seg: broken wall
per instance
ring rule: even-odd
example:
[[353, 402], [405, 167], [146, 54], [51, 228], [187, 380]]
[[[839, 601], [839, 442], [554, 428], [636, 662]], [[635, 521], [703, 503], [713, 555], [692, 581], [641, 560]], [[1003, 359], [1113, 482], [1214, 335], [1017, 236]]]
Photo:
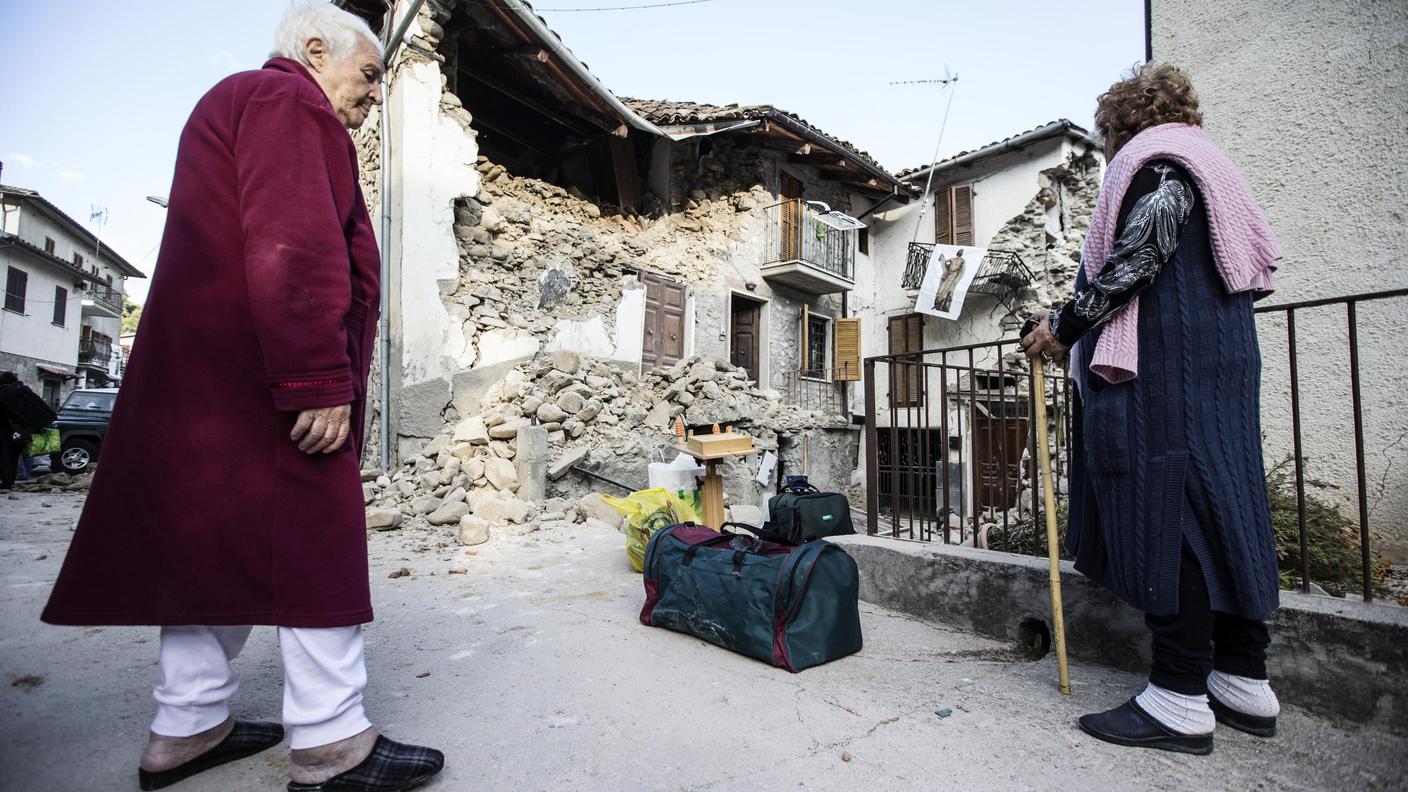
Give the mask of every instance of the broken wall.
[[[668, 173], [645, 172], [642, 182], [664, 187], [664, 196], [646, 195], [640, 211], [624, 210], [546, 181], [524, 178], [476, 153], [472, 115], [447, 88], [437, 47], [449, 17], [448, 4], [431, 0], [408, 31], [411, 44], [394, 66], [387, 110], [393, 140], [391, 278], [388, 284], [392, 346], [393, 459], [424, 458], [425, 447], [471, 417], [538, 418], [518, 415], [502, 401], [505, 384], [539, 375], [534, 367], [552, 353], [578, 353], [594, 378], [649, 375], [640, 371], [645, 295], [638, 273], [651, 272], [683, 283], [687, 293], [685, 359], [708, 363], [728, 358], [729, 304], [734, 292], [769, 301], [765, 316], [770, 327], [764, 383], [744, 383], [749, 399], [724, 399], [712, 417], [736, 423], [758, 420], [757, 407], [779, 403], [788, 372], [801, 368], [797, 343], [803, 304], [813, 312], [836, 317], [839, 301], [774, 288], [758, 276], [768, 229], [763, 209], [775, 203], [785, 154], [725, 138], [683, 143], [658, 143], [651, 161], [668, 166]], [[643, 477], [645, 458], [665, 439], [656, 429], [656, 442], [624, 447], [602, 440], [602, 462], [623, 460]], [[358, 142], [370, 204], [376, 212], [377, 135], [361, 132]], [[808, 195], [845, 209], [848, 199], [807, 169], [786, 167], [807, 184]], [[599, 432], [593, 420], [578, 427], [554, 428], [553, 454], [568, 453], [571, 441]], [[492, 457], [512, 460], [512, 438], [495, 438]], [[648, 401], [618, 413], [635, 424], [655, 403]], [[753, 497], [741, 472], [735, 478], [734, 497]], [[817, 427], [828, 419], [793, 417], [786, 425]]]

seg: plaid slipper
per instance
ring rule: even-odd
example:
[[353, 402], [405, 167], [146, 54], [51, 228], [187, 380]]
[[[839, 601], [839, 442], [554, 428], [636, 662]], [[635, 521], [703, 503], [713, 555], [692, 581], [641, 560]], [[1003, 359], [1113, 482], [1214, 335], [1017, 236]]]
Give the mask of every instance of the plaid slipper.
[[420, 786], [441, 771], [444, 765], [444, 755], [440, 751], [426, 747], [397, 743], [379, 734], [371, 752], [359, 765], [318, 784], [304, 784], [291, 781], [286, 788], [291, 792], [401, 792]]
[[203, 754], [183, 764], [164, 771], [152, 772], [139, 768], [139, 782], [141, 790], [154, 790], [164, 788], [201, 772], [226, 763], [247, 757], [279, 744], [283, 740], [284, 731], [280, 723], [237, 721], [229, 734], [218, 744]]

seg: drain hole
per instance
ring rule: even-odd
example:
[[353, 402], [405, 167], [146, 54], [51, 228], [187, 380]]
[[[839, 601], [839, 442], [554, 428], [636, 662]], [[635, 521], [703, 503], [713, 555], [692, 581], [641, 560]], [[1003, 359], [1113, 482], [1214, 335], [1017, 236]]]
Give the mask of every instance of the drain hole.
[[1042, 618], [1029, 617], [1021, 620], [1018, 626], [1018, 651], [1028, 659], [1033, 661], [1041, 659], [1049, 653], [1052, 641], [1050, 629]]

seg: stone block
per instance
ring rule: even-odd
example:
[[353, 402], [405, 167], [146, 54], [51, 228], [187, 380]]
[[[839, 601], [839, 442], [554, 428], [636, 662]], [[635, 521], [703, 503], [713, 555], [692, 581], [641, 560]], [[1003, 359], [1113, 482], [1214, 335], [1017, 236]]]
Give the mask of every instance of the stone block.
[[485, 543], [490, 537], [490, 524], [485, 520], [473, 515], [466, 515], [460, 519], [458, 530], [458, 541], [463, 546], [474, 546]]
[[549, 467], [547, 471], [547, 478], [554, 481], [560, 480], [570, 472], [571, 468], [585, 461], [589, 455], [589, 450], [585, 447], [581, 447], [571, 450], [559, 456]]
[[516, 468], [512, 462], [506, 459], [495, 457], [485, 459], [485, 475], [491, 485], [496, 489], [501, 491], [516, 492], [519, 484]]
[[445, 502], [428, 516], [427, 521], [432, 525], [441, 526], [459, 523], [460, 519], [470, 513], [470, 507], [465, 502]]
[[395, 509], [373, 509], [366, 512], [366, 526], [368, 530], [382, 531], [395, 529], [399, 527], [403, 519], [400, 511]]

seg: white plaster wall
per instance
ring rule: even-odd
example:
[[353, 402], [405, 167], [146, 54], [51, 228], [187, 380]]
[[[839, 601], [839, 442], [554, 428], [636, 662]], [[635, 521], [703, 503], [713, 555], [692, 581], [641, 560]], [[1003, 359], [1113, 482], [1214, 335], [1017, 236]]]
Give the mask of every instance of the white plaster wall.
[[[11, 266], [28, 274], [24, 315], [0, 308], [0, 350], [7, 353], [50, 361], [70, 367], [76, 366], [81, 313], [78, 293], [74, 290], [75, 277], [62, 274], [53, 266], [35, 261], [32, 255], [9, 248], [0, 249], [0, 279], [4, 279]], [[55, 288], [61, 286], [67, 290], [69, 297], [65, 324], [62, 328], [52, 323]]]
[[645, 292], [644, 288], [627, 288], [623, 292], [615, 311], [614, 326], [608, 330], [605, 318], [599, 315], [586, 320], [560, 319], [555, 325], [552, 337], [545, 348], [548, 353], [562, 350], [575, 352], [581, 355], [637, 365], [641, 362], [644, 338]]
[[[913, 312], [917, 291], [901, 289], [909, 242], [933, 243], [934, 237], [933, 206], [924, 207], [922, 221], [920, 200], [899, 208], [878, 213], [871, 221], [869, 266], [863, 268], [858, 278], [853, 309], [862, 319], [862, 352], [865, 357], [888, 355], [888, 318]], [[956, 184], [974, 184], [974, 229], [977, 246], [986, 247], [1002, 226], [1025, 209], [1040, 188], [1039, 178], [1041, 171], [1061, 165], [1072, 148], [1064, 137], [1043, 141], [1032, 147], [990, 159], [935, 180], [934, 191]], [[995, 342], [1006, 336], [1000, 324], [1007, 311], [995, 298], [984, 295], [969, 295], [959, 320], [925, 316], [925, 349]], [[878, 420], [888, 426], [888, 378], [881, 365], [876, 385]], [[979, 368], [996, 366], [991, 354], [977, 353], [973, 362]], [[968, 359], [966, 353], [952, 357], [950, 363], [967, 365]], [[931, 389], [937, 393], [938, 381], [934, 379]]]
[[[1154, 0], [1152, 8], [1154, 59], [1174, 63], [1188, 73], [1200, 97], [1209, 134], [1243, 170], [1285, 250], [1276, 293], [1264, 305], [1408, 286], [1403, 262], [1408, 259], [1408, 122], [1408, 4], [1395, 0], [1343, 3], [1332, 0], [1252, 0], [1232, 6], [1215, 0]], [[1408, 400], [1398, 338], [1408, 319], [1408, 298], [1361, 305], [1359, 323], [1371, 528], [1384, 532], [1389, 556], [1408, 559]], [[1336, 306], [1296, 314], [1307, 475], [1340, 485], [1347, 504], [1356, 492], [1345, 308]], [[1291, 419], [1284, 320], [1266, 317], [1259, 323], [1263, 356], [1263, 423], [1269, 461], [1285, 458], [1291, 451]]]
[[399, 344], [403, 386], [447, 378], [456, 370], [455, 359], [465, 347], [460, 322], [452, 322], [441, 297], [441, 283], [458, 279], [459, 253], [452, 229], [455, 199], [478, 193], [480, 176], [474, 167], [478, 150], [474, 137], [454, 119], [440, 112], [441, 74], [435, 63], [417, 62], [404, 65], [396, 71], [390, 107], [394, 163], [390, 171], [393, 182], [392, 220], [396, 231], [392, 248], [394, 275], [392, 327]]

